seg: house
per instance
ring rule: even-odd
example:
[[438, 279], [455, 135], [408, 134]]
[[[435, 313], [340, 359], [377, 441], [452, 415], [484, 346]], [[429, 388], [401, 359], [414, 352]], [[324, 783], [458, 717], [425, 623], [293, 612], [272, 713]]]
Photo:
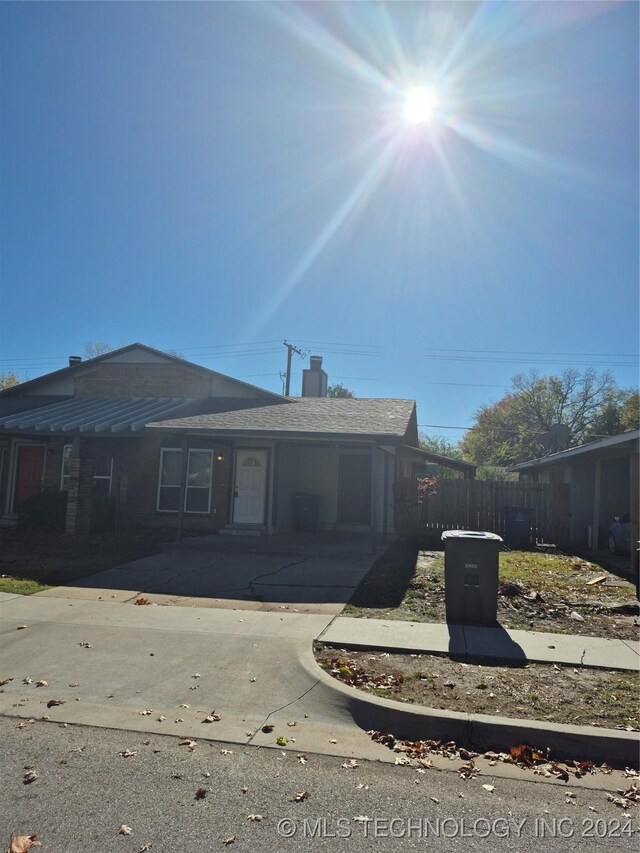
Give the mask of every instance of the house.
[[602, 438], [596, 441], [515, 465], [508, 469], [518, 473], [521, 478], [547, 483], [570, 483], [570, 544], [578, 548], [589, 548], [594, 552], [606, 545], [606, 532], [614, 517], [630, 514], [631, 522], [631, 543], [638, 542], [638, 494], [639, 490], [638, 467], [640, 429], [618, 435]]
[[108, 497], [115, 508], [118, 526], [176, 532], [271, 533], [295, 529], [298, 523], [293, 495], [308, 495], [305, 512], [313, 527], [316, 504], [318, 529], [364, 531], [385, 535], [394, 532], [394, 487], [427, 460], [464, 467], [464, 475], [473, 476], [473, 466], [432, 456], [419, 450], [415, 401], [408, 400], [327, 398], [327, 377], [320, 357], [312, 356], [309, 369], [303, 371], [302, 397], [284, 397], [138, 343], [89, 359], [70, 358], [68, 367], [0, 392], [0, 523], [14, 523], [22, 503], [44, 489], [67, 492], [66, 531], [71, 534], [90, 530], [97, 500]]

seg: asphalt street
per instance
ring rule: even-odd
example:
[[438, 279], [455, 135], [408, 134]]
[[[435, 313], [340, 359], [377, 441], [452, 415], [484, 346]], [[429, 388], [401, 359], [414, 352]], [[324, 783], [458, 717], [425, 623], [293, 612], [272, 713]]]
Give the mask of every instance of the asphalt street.
[[[464, 782], [457, 771], [460, 760], [443, 770], [412, 768], [362, 759], [348, 769], [345, 757], [308, 754], [304, 763], [296, 751], [199, 741], [191, 750], [176, 737], [39, 721], [19, 727], [19, 719], [0, 718], [0, 737], [3, 745], [0, 781], [0, 841], [7, 844], [11, 834], [38, 833], [43, 852], [68, 853], [151, 850], [155, 853], [188, 853], [226, 849], [260, 851], [314, 850], [361, 851], [394, 849], [484, 851], [625, 851], [637, 849], [637, 806], [628, 820], [601, 790], [583, 786], [583, 779], [566, 785], [548, 784], [524, 769], [510, 779], [485, 773]], [[25, 785], [24, 774], [32, 769], [38, 778]], [[132, 830], [128, 835], [117, 834], [123, 824]], [[483, 783], [496, 786], [492, 792], [482, 787]], [[204, 797], [195, 797], [201, 787]]]

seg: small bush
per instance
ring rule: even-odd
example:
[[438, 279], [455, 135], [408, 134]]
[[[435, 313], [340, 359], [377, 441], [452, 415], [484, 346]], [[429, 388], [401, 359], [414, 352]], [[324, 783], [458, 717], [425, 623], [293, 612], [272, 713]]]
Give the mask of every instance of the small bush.
[[58, 491], [49, 489], [28, 498], [20, 507], [18, 513], [18, 521], [19, 525], [30, 528], [42, 528], [54, 530], [64, 530], [66, 517], [67, 497], [66, 491]]

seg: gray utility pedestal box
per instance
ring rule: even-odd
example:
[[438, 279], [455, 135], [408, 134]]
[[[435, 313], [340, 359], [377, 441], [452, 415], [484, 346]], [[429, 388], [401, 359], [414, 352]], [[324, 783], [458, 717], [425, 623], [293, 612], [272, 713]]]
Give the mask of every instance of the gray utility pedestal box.
[[445, 587], [446, 619], [450, 623], [491, 626], [497, 623], [497, 614], [499, 551], [502, 538], [494, 533], [474, 531], [450, 530], [442, 534], [445, 550]]

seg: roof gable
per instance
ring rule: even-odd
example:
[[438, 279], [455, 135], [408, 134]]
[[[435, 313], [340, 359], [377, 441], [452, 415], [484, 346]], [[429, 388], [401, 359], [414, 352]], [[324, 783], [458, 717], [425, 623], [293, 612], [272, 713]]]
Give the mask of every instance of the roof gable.
[[47, 395], [74, 396], [74, 378], [89, 372], [96, 367], [108, 364], [147, 365], [158, 365], [167, 364], [179, 366], [202, 376], [212, 383], [212, 389], [219, 389], [231, 397], [229, 390], [235, 386], [242, 396], [259, 397], [276, 400], [285, 400], [282, 396], [234, 378], [225, 375], [140, 343], [135, 343], [41, 376], [0, 392], [0, 396]]

